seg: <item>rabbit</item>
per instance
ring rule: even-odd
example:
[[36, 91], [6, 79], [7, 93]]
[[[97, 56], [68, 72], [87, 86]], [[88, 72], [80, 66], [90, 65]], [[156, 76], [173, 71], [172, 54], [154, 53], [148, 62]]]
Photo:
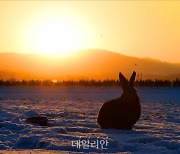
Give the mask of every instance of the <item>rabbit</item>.
[[137, 122], [140, 117], [141, 113], [141, 109], [140, 102], [136, 89], [135, 90], [134, 85], [136, 73], [135, 70], [132, 74], [132, 75], [129, 82], [128, 81], [122, 74], [123, 73], [119, 73], [119, 77], [123, 92], [120, 98], [114, 99], [107, 102], [103, 104], [99, 112], [97, 119], [98, 124], [99, 124], [101, 129], [108, 129], [106, 128], [119, 129], [128, 130], [132, 129], [133, 125]]

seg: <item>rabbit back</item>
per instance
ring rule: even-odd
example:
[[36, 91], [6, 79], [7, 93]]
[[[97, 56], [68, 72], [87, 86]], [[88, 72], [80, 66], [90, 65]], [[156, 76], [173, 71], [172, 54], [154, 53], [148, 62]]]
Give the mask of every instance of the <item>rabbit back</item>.
[[132, 126], [136, 123], [140, 116], [141, 111], [140, 104], [138, 101], [130, 100], [129, 102], [125, 101], [121, 98], [118, 98], [104, 103], [99, 112], [99, 114], [97, 120], [97, 121], [102, 129], [107, 128], [127, 129], [132, 129]]

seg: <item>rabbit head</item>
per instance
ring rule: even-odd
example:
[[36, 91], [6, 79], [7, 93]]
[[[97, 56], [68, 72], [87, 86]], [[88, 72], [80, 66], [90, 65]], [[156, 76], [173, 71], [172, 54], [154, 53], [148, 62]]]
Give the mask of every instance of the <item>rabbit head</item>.
[[127, 80], [122, 74], [123, 73], [119, 73], [119, 77], [121, 85], [123, 90], [123, 94], [122, 95], [129, 97], [133, 96], [137, 96], [137, 92], [135, 88], [134, 87], [135, 80], [136, 74], [136, 72], [134, 71], [131, 76], [130, 79], [130, 81]]

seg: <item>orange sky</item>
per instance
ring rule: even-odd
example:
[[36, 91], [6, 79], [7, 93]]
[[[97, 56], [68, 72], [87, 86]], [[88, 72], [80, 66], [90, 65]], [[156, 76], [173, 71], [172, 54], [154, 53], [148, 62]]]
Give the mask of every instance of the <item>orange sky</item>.
[[40, 53], [56, 55], [61, 55], [74, 50], [92, 48], [104, 49], [109, 50], [127, 55], [139, 57], [148, 57], [171, 62], [180, 62], [180, 1], [67, 1], [16, 1], [0, 1], [0, 52]]

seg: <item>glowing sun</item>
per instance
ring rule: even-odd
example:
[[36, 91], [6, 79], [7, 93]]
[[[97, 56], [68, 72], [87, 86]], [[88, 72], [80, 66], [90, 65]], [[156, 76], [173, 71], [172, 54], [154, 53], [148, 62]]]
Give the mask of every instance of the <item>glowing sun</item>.
[[80, 44], [80, 33], [77, 29], [77, 28], [72, 25], [64, 23], [45, 23], [47, 24], [43, 24], [37, 33], [36, 42], [37, 45], [40, 50], [41, 51], [45, 53], [50, 53], [54, 54], [63, 53], [72, 52], [72, 50], [78, 49]]
[[27, 35], [28, 41], [26, 38], [26, 46], [29, 50], [33, 51], [32, 50], [42, 54], [51, 55], [55, 55], [53, 56], [60, 55], [66, 55], [75, 51], [83, 48], [87, 45], [86, 42], [90, 42], [88, 40], [88, 36], [90, 32], [85, 24], [84, 24], [80, 21], [73, 18], [73, 16], [64, 16], [58, 17], [60, 16], [48, 15], [50, 16], [45, 16], [43, 19], [33, 22], [29, 27]]

